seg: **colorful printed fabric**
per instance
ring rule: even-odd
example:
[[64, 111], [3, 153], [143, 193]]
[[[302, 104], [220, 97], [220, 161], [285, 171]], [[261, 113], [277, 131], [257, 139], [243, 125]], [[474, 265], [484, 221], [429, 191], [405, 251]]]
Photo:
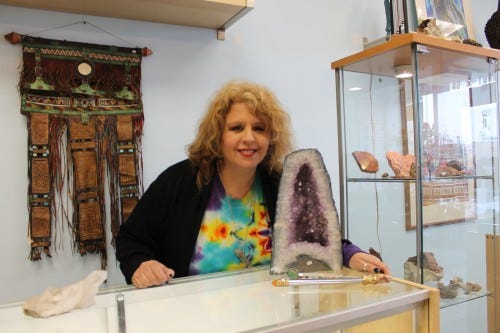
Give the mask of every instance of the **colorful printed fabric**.
[[194, 275], [238, 269], [270, 263], [271, 259], [271, 230], [269, 226], [269, 217], [266, 205], [264, 201], [260, 179], [256, 179], [250, 191], [241, 199], [236, 199], [226, 194], [221, 182], [217, 176], [204, 216], [190, 267], [189, 275]]

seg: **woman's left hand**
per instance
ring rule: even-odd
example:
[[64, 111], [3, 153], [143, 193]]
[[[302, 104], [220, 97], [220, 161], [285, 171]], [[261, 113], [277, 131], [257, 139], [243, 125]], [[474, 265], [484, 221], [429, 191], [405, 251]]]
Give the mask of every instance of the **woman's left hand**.
[[349, 268], [364, 272], [373, 273], [382, 273], [390, 276], [391, 272], [389, 267], [377, 257], [371, 254], [363, 252], [356, 252], [351, 258], [349, 262]]

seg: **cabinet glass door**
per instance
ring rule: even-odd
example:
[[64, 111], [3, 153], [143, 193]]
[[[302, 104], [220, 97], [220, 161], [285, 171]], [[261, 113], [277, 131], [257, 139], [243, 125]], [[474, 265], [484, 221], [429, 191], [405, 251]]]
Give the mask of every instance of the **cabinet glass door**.
[[339, 112], [339, 129], [341, 145], [340, 157], [341, 161], [341, 204], [343, 227], [347, 238], [365, 249], [373, 248], [391, 268], [391, 272], [394, 276], [405, 278], [405, 262], [411, 257], [416, 257], [417, 249], [416, 230], [408, 230], [408, 221], [415, 220], [415, 212], [409, 209], [408, 193], [415, 193], [415, 160], [412, 117], [413, 111], [413, 87], [411, 79], [402, 79], [395, 77], [394, 65], [377, 64], [377, 61], [390, 62], [394, 59], [399, 59], [406, 64], [412, 64], [412, 50], [409, 45], [386, 53], [382, 58], [366, 59], [345, 67], [338, 74], [338, 82], [341, 93], [344, 97]]
[[[417, 122], [419, 134], [420, 183], [422, 208], [423, 252], [423, 282], [438, 287], [441, 292], [441, 307], [446, 308], [456, 304], [449, 310], [457, 327], [463, 328], [465, 332], [486, 331], [487, 313], [487, 259], [485, 255], [487, 239], [496, 233], [495, 226], [498, 220], [495, 211], [498, 188], [498, 130], [496, 62], [484, 58], [433, 48], [426, 48], [425, 52], [418, 53], [417, 59], [418, 69], [417, 73], [419, 118]], [[415, 226], [416, 221], [411, 221], [411, 227]], [[410, 197], [410, 202], [419, 202]]]
[[[441, 325], [443, 332], [453, 328], [455, 332], [486, 332], [495, 327], [495, 310], [499, 303], [496, 298], [495, 282], [500, 274], [496, 264], [500, 242], [498, 233], [499, 209], [499, 144], [498, 72], [496, 59], [484, 55], [493, 52], [475, 47], [458, 47], [452, 42], [409, 34], [338, 61], [331, 65], [336, 71], [340, 172], [340, 213], [345, 236], [365, 249], [373, 248], [390, 267], [392, 275], [438, 288], [441, 293]], [[411, 38], [425, 42], [410, 42]], [[406, 38], [410, 43], [400, 42]]]

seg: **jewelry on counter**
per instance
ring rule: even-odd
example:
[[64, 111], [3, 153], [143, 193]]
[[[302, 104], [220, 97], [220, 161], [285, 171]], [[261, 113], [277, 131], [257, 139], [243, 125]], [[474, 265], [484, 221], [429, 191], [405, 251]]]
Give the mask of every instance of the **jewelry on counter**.
[[327, 271], [305, 272], [299, 272], [299, 270], [292, 268], [288, 270], [287, 275], [288, 278], [293, 280], [296, 279], [337, 279], [342, 278], [345, 276], [344, 275], [340, 273], [336, 273], [333, 271]]
[[[245, 225], [244, 238], [240, 237], [238, 233], [239, 228], [236, 227], [230, 231], [233, 236], [239, 241], [240, 247], [234, 250], [235, 254], [238, 258], [245, 266], [245, 268], [251, 267], [251, 255], [250, 251], [246, 251], [250, 246], [248, 238], [248, 232], [249, 226], [255, 223], [255, 217], [253, 209], [254, 203], [253, 197], [249, 206], [245, 207], [246, 211], [250, 212], [250, 219]], [[229, 195], [226, 194], [225, 201], [226, 205], [227, 205], [231, 220], [230, 223], [237, 225], [237, 223], [233, 213], [233, 209], [230, 200]]]
[[283, 287], [297, 285], [325, 284], [341, 284], [352, 283], [373, 284], [377, 284], [383, 280], [384, 274], [370, 274], [362, 277], [344, 277], [332, 279], [289, 279], [285, 278], [277, 279], [273, 279], [272, 282], [273, 286], [278, 287]]

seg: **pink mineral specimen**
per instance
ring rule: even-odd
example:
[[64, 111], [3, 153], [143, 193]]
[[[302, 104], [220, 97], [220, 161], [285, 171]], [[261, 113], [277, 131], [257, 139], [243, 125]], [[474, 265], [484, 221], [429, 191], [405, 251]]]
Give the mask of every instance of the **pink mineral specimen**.
[[413, 154], [403, 155], [397, 152], [393, 151], [386, 152], [386, 157], [391, 168], [394, 172], [396, 178], [411, 178], [411, 171], [412, 167], [415, 163], [415, 157]]
[[361, 171], [369, 173], [376, 173], [379, 169], [379, 165], [377, 160], [371, 153], [364, 151], [354, 151], [352, 154], [356, 161]]

